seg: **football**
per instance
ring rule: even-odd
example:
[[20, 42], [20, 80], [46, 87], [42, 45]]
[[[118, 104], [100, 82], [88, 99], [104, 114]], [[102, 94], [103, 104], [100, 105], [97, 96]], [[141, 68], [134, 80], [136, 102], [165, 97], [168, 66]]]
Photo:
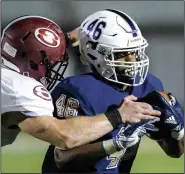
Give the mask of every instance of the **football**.
[[[169, 139], [168, 138], [170, 137], [171, 131], [170, 133], [168, 126], [167, 128], [167, 124], [164, 123], [164, 115], [162, 114], [161, 113], [160, 120], [159, 122], [152, 123], [160, 130], [156, 132], [155, 132], [147, 130], [147, 136], [151, 139], [160, 141], [159, 140]], [[160, 100], [158, 104], [157, 102], [158, 102], [155, 97], [155, 95], [153, 99], [153, 96], [148, 96], [144, 97], [140, 99], [137, 99], [139, 100], [137, 101], [144, 102], [148, 103], [152, 105], [160, 106]], [[167, 93], [163, 91], [156, 91], [158, 92], [162, 95], [169, 104], [172, 105], [172, 100], [168, 94], [169, 93]]]

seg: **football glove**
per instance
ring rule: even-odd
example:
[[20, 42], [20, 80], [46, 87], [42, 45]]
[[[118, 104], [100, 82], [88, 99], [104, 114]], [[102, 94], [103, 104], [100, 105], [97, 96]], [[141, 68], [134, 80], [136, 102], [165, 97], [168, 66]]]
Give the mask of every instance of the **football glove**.
[[163, 91], [153, 91], [144, 97], [137, 100], [140, 102], [145, 102], [151, 105], [154, 109], [158, 110], [162, 113], [161, 117], [161, 121], [163, 121], [165, 125], [168, 129], [170, 131], [171, 137], [177, 140], [181, 139], [184, 135], [184, 116], [183, 111], [181, 106], [177, 100], [171, 93], [167, 93]]
[[154, 131], [158, 131], [159, 129], [155, 127], [152, 123], [156, 122], [156, 119], [152, 119], [152, 120], [143, 121], [136, 123], [129, 124], [125, 127], [121, 127], [121, 128], [116, 136], [111, 139], [112, 140], [103, 141], [103, 147], [107, 154], [109, 154], [109, 155], [118, 151], [122, 150], [126, 151], [127, 148], [132, 147], [137, 144], [140, 140], [140, 138], [146, 134], [147, 132], [147, 130]]
[[115, 145], [118, 150], [125, 149], [126, 149], [133, 146], [139, 142], [140, 138], [146, 134], [147, 132], [147, 130], [154, 131], [154, 132], [159, 130], [159, 129], [155, 127], [152, 123], [156, 122], [156, 119], [154, 119], [147, 121], [143, 121], [136, 123], [129, 124], [124, 128], [120, 129], [120, 130], [116, 137], [113, 138], [114, 145]]

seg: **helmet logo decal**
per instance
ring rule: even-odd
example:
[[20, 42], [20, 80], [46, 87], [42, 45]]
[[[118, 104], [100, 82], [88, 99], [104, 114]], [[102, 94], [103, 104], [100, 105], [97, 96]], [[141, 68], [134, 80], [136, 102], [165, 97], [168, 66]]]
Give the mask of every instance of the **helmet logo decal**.
[[51, 96], [47, 90], [41, 85], [36, 86], [33, 90], [33, 93], [37, 96], [45, 100], [50, 101], [51, 101]]
[[35, 36], [39, 42], [40, 41], [43, 44], [49, 47], [58, 47], [60, 44], [60, 39], [57, 33], [47, 28], [39, 28], [35, 30]]

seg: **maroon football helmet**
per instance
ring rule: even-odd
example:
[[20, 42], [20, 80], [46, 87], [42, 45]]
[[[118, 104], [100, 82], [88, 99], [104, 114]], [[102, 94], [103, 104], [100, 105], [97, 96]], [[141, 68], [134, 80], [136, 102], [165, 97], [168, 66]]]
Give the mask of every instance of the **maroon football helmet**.
[[38, 16], [24, 16], [16, 19], [9, 23], [4, 29], [2, 34], [1, 47], [1, 53], [4, 58], [9, 61], [15, 65], [19, 68], [21, 74], [26, 75], [35, 79], [41, 82], [46, 85], [49, 90], [54, 86], [57, 80], [61, 80], [66, 69], [68, 64], [68, 57], [66, 51], [66, 40], [63, 32], [57, 24], [50, 20], [44, 17]]

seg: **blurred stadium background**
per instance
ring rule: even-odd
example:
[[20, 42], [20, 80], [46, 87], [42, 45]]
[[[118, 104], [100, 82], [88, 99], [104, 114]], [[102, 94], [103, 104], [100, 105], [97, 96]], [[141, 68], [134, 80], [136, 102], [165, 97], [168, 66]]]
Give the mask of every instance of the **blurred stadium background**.
[[[135, 19], [142, 31], [144, 36], [149, 41], [149, 46], [146, 51], [150, 59], [150, 72], [157, 76], [162, 80], [165, 90], [173, 93], [184, 107], [184, 25], [184, 1], [88, 1], [30, 1], [17, 1], [3, 0], [1, 3], [2, 7], [1, 20], [2, 28], [10, 21], [17, 17], [25, 15], [41, 15], [49, 18], [55, 21], [65, 31], [69, 31], [76, 27], [90, 14], [101, 9], [112, 8], [124, 11], [134, 19]], [[39, 173], [45, 152], [49, 144], [40, 141], [25, 134], [21, 133], [16, 141], [13, 145], [2, 148], [2, 173]], [[179, 159], [172, 159], [165, 155], [156, 142], [152, 141], [147, 138], [143, 138], [137, 157], [132, 170], [133, 173], [141, 173], [145, 172], [154, 173], [184, 173], [184, 155]], [[88, 69], [80, 64], [75, 54], [76, 48], [70, 48], [69, 51], [70, 61], [70, 65], [65, 75], [66, 77], [88, 71]]]

